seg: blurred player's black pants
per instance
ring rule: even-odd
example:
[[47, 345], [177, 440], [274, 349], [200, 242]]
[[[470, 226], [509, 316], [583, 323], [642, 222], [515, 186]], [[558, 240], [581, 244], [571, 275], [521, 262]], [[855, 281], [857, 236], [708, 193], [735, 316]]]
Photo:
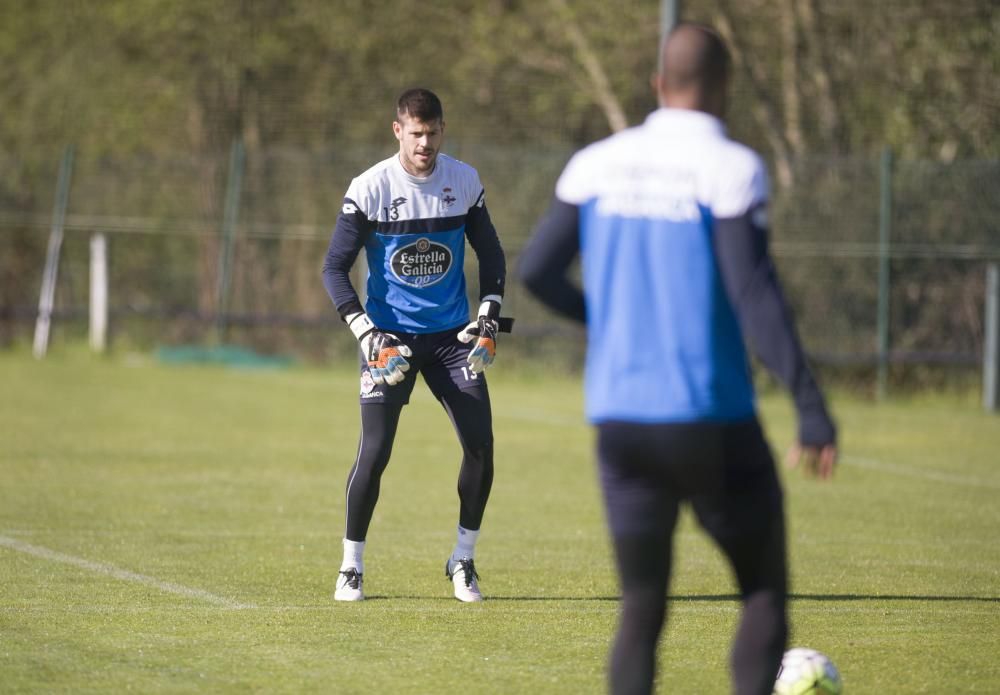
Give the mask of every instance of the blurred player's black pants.
[[614, 544], [622, 595], [620, 620], [611, 655], [609, 679], [611, 692], [617, 695], [651, 693], [656, 669], [656, 646], [667, 615], [667, 596], [672, 560], [672, 537], [682, 500], [690, 503], [700, 524], [719, 545], [734, 570], [744, 607], [731, 654], [735, 694], [770, 694], [787, 638], [786, 612], [787, 576], [782, 495], [772, 456], [757, 420], [735, 423], [645, 424], [615, 422], [598, 425], [599, 466], [607, 516]]

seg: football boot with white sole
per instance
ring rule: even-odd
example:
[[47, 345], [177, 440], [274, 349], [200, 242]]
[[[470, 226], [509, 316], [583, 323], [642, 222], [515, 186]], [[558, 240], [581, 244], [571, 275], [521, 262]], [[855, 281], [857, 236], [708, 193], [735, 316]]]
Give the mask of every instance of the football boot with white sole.
[[364, 600], [363, 585], [363, 575], [354, 568], [339, 571], [334, 597], [338, 601], [359, 601]]
[[446, 563], [446, 577], [453, 582], [455, 599], [465, 602], [478, 602], [484, 600], [478, 586], [479, 577], [475, 569], [474, 562], [471, 558], [463, 558], [456, 561], [449, 559]]

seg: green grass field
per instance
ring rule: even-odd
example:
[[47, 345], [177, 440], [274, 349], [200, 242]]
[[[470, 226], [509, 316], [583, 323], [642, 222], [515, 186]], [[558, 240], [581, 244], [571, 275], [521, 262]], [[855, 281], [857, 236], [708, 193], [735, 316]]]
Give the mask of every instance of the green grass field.
[[[551, 693], [602, 693], [607, 646], [616, 620], [617, 593], [594, 473], [591, 430], [582, 422], [580, 386], [573, 378], [509, 374], [500, 360], [490, 373], [495, 412], [496, 480], [477, 554], [485, 603], [465, 606], [452, 598], [442, 570], [457, 524], [456, 473], [460, 454], [444, 413], [420, 384], [404, 417], [368, 540], [365, 603], [336, 605], [330, 596], [340, 557], [344, 484], [357, 444], [356, 376], [350, 368], [261, 371], [159, 365], [148, 357], [92, 358], [67, 348], [38, 363], [22, 351], [0, 353], [0, 692], [114, 692]], [[992, 693], [1000, 679], [1000, 418], [984, 414], [972, 396], [930, 396], [878, 405], [842, 396], [833, 398], [842, 433], [843, 463], [832, 485], [785, 473], [793, 586], [791, 643], [825, 651], [839, 664], [847, 693]], [[671, 617], [661, 649], [660, 693], [726, 693], [728, 644], [739, 611], [731, 579], [720, 557], [686, 515], [677, 538], [678, 565], [671, 590]], [[791, 408], [783, 394], [764, 395], [760, 406], [775, 450], [784, 450], [795, 432]]]

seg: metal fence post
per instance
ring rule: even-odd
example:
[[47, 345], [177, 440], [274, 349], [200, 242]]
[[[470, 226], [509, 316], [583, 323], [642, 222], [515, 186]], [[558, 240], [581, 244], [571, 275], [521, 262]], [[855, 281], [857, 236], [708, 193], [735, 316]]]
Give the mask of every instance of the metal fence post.
[[227, 326], [228, 302], [231, 279], [236, 227], [238, 221], [245, 153], [241, 140], [237, 137], [232, 143], [229, 161], [221, 235], [221, 243], [219, 255], [219, 271], [216, 320], [217, 339], [224, 343]]
[[58, 175], [53, 216], [44, 269], [33, 343], [33, 354], [39, 360], [47, 353], [55, 294], [59, 260], [64, 230], [65, 216], [68, 202], [74, 155], [74, 147], [70, 145], [64, 149]]
[[987, 266], [984, 329], [983, 386], [983, 404], [985, 409], [991, 412], [1000, 412], [1000, 263], [992, 262]]
[[879, 214], [878, 277], [877, 328], [877, 399], [882, 400], [887, 396], [890, 341], [889, 321], [890, 317], [890, 250], [892, 203], [892, 151], [888, 146], [882, 149], [880, 168], [880, 210]]
[[[660, 7], [660, 44], [661, 50], [668, 34], [680, 20], [681, 6], [681, 0], [661, 0]], [[657, 71], [659, 68], [659, 55], [657, 58]]]

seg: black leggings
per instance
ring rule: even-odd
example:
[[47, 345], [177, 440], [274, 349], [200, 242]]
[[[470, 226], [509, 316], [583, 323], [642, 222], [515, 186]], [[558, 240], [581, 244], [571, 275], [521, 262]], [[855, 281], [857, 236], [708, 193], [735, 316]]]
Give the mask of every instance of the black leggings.
[[689, 500], [701, 524], [722, 550], [734, 571], [743, 602], [742, 615], [730, 655], [735, 694], [770, 694], [787, 638], [786, 609], [787, 582], [784, 521], [780, 491], [771, 455], [757, 422], [733, 424], [645, 425], [614, 423], [600, 425], [598, 442], [602, 484], [611, 528], [622, 593], [620, 619], [611, 654], [609, 674], [611, 692], [615, 695], [651, 694], [655, 677], [657, 643], [667, 616], [667, 594], [672, 563], [672, 537], [681, 501]]
[[[460, 502], [459, 525], [470, 530], [479, 530], [494, 477], [492, 419], [488, 392], [484, 390], [464, 390], [452, 389], [441, 395], [440, 401], [451, 419], [463, 451], [463, 456], [458, 481], [458, 493]], [[361, 433], [356, 460], [349, 474], [346, 493], [347, 505], [345, 538], [352, 541], [364, 541], [371, 521], [379, 494], [381, 477], [389, 461], [403, 404], [384, 403], [366, 403], [361, 405]]]

